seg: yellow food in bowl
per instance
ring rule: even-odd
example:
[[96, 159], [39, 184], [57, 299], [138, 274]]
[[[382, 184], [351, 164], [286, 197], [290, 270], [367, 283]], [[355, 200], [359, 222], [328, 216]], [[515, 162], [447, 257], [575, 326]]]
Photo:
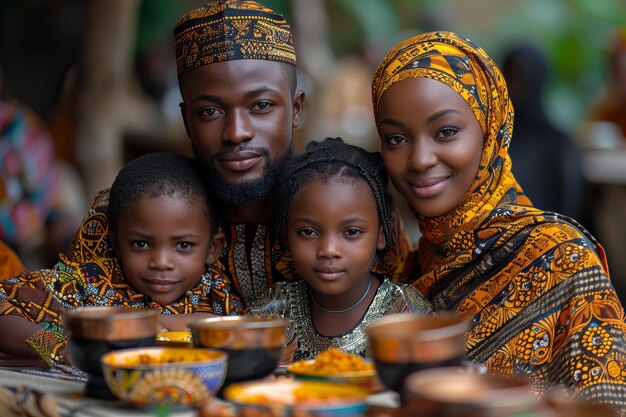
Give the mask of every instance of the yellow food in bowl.
[[246, 404], [280, 406], [298, 406], [298, 407], [342, 404], [363, 403], [368, 394], [367, 390], [359, 387], [328, 382], [278, 380], [280, 381], [268, 381], [234, 384], [226, 388], [225, 398], [235, 403]]
[[156, 341], [157, 345], [163, 346], [180, 347], [193, 347], [192, 335], [190, 331], [186, 330], [187, 331], [165, 331], [157, 333], [156, 337]]
[[332, 348], [319, 353], [315, 360], [301, 361], [295, 362], [288, 367], [288, 371], [295, 374], [300, 374], [322, 376], [328, 376], [339, 375], [347, 373], [375, 373], [375, 365], [371, 362], [367, 361], [362, 357], [346, 353], [338, 349]]
[[111, 355], [106, 359], [107, 365], [117, 367], [154, 366], [177, 363], [189, 363], [206, 361], [216, 359], [224, 355], [222, 352], [188, 348], [168, 348], [163, 350], [146, 349], [135, 352], [122, 352], [117, 355]]

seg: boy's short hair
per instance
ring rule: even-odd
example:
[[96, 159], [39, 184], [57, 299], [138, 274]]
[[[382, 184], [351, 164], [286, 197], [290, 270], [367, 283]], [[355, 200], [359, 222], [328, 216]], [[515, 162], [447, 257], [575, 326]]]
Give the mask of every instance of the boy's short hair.
[[111, 232], [116, 232], [119, 217], [123, 212], [137, 202], [142, 197], [174, 196], [186, 199], [190, 205], [201, 204], [210, 221], [212, 235], [217, 232], [219, 225], [219, 217], [209, 198], [208, 188], [199, 164], [193, 158], [170, 152], [159, 152], [143, 155], [129, 162], [121, 169], [113, 183], [110, 192], [108, 211]]

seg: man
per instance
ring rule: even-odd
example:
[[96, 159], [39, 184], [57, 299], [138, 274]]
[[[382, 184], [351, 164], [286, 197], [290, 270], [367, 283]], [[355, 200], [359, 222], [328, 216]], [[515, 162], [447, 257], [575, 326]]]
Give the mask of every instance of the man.
[[[232, 294], [240, 297], [246, 305], [266, 291], [274, 282], [292, 279], [293, 273], [289, 256], [277, 241], [272, 232], [271, 224], [276, 202], [275, 197], [276, 186], [293, 152], [293, 130], [301, 124], [305, 94], [296, 88], [296, 57], [289, 25], [282, 16], [253, 1], [215, 0], [184, 15], [174, 29], [179, 82], [182, 97], [181, 112], [196, 157], [205, 169], [215, 197], [222, 202], [226, 240], [218, 265], [231, 277]], [[75, 239], [72, 251], [69, 255], [72, 260], [84, 261], [112, 250], [106, 236], [108, 228], [106, 213], [108, 190], [97, 196]], [[396, 251], [376, 268], [381, 272], [392, 272], [406, 247], [396, 244]]]

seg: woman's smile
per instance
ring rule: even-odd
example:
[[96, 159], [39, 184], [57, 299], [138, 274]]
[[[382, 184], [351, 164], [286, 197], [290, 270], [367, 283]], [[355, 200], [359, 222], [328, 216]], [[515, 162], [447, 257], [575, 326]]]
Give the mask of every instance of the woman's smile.
[[448, 183], [449, 177], [438, 177], [417, 181], [413, 181], [409, 182], [409, 185], [413, 191], [418, 197], [425, 198], [432, 197], [440, 193], [445, 187]]

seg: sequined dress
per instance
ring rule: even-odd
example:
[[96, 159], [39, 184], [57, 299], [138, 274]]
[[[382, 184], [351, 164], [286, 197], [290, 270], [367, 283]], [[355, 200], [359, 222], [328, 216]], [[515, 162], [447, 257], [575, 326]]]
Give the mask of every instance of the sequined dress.
[[[356, 326], [346, 333], [335, 336], [324, 336], [317, 331], [313, 322], [309, 305], [309, 286], [303, 281], [275, 284], [270, 290], [266, 296], [259, 299], [251, 305], [248, 314], [257, 315], [275, 314], [292, 321], [293, 340], [297, 345], [293, 361], [313, 359], [322, 351], [332, 347], [340, 349], [344, 352], [368, 358], [368, 342], [365, 330], [372, 322], [388, 314], [401, 313], [427, 314], [432, 311], [430, 304], [415, 288], [406, 284], [393, 283], [388, 279], [382, 279], [375, 296], [365, 314]], [[287, 343], [293, 342], [289, 339]]]

